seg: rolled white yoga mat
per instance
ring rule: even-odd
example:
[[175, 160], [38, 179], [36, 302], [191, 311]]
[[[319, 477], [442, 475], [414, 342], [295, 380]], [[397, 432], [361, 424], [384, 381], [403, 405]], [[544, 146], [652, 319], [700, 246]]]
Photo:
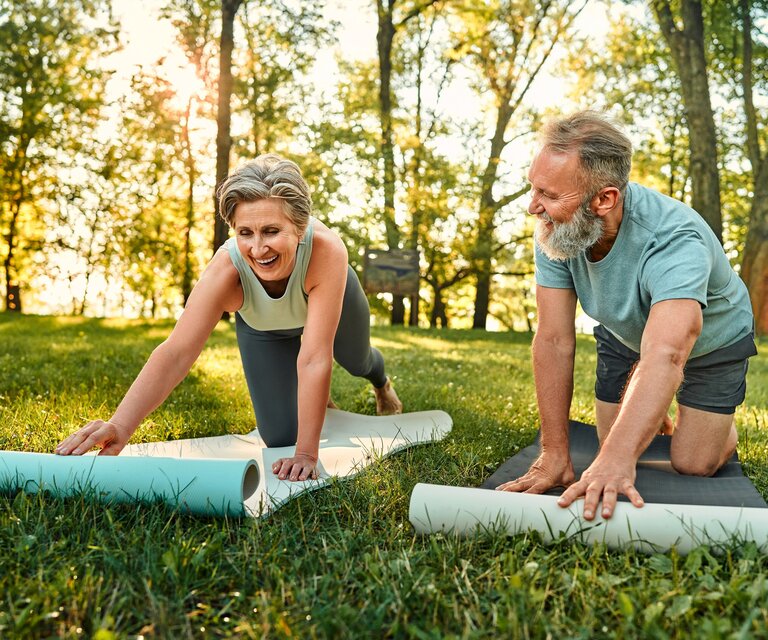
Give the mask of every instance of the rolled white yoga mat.
[[410, 501], [409, 518], [415, 530], [423, 534], [440, 532], [470, 535], [484, 528], [515, 534], [535, 529], [547, 543], [564, 536], [587, 543], [600, 542], [611, 548], [633, 547], [646, 552], [665, 551], [674, 546], [681, 553], [686, 554], [699, 545], [750, 541], [755, 543], [764, 551], [768, 550], [768, 509], [758, 508], [648, 503], [639, 509], [626, 502], [618, 502], [612, 518], [605, 520], [599, 514], [590, 522], [582, 518], [583, 501], [579, 500], [566, 509], [558, 506], [556, 496], [513, 493], [484, 489], [425, 484], [415, 485]]
[[[565, 509], [557, 506], [557, 498], [563, 489], [553, 490], [548, 496], [493, 491], [499, 486], [524, 474], [540, 454], [539, 439], [507, 460], [478, 488], [417, 484], [411, 497], [410, 521], [419, 533], [451, 532], [465, 536], [484, 528], [512, 533], [536, 530], [547, 543], [562, 537], [580, 541], [604, 543], [611, 548], [633, 547], [646, 551], [664, 551], [674, 546], [683, 554], [701, 544], [727, 544], [736, 541], [751, 541], [768, 552], [768, 505], [743, 472], [735, 454], [712, 478], [686, 476], [675, 473], [670, 464], [671, 438], [657, 435], [638, 461], [635, 485], [645, 500], [645, 506], [638, 508], [623, 500], [618, 503], [611, 519], [605, 521], [598, 514], [592, 522], [583, 519], [583, 499]], [[599, 446], [595, 427], [572, 421], [569, 427], [570, 454], [577, 478], [593, 462]]]
[[106, 502], [132, 502], [146, 500], [158, 500], [182, 511], [202, 515], [245, 516], [245, 503], [257, 489], [259, 482], [259, 471], [255, 461], [247, 459], [185, 459], [162, 457], [122, 456], [61, 456], [50, 454], [8, 451], [0, 451], [0, 488], [3, 492], [18, 490], [34, 493], [45, 491], [57, 497], [80, 495], [96, 497]]

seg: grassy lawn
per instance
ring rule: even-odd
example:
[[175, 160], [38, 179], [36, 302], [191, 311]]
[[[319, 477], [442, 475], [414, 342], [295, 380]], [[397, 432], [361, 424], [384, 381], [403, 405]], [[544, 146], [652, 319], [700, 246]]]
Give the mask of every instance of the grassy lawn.
[[[418, 481], [471, 486], [479, 484], [501, 461], [531, 442], [538, 425], [529, 358], [530, 335], [377, 328], [373, 343], [382, 349], [406, 410], [444, 409], [454, 418], [454, 431], [445, 441], [396, 455], [353, 479], [298, 498], [264, 521], [197, 518], [178, 514], [161, 506], [106, 506], [75, 499], [64, 501], [21, 494], [0, 497], [0, 637], [177, 638], [194, 637], [345, 638], [601, 638], [768, 638], [768, 560], [751, 545], [715, 550], [701, 548], [683, 558], [673, 552], [650, 556], [566, 542], [545, 546], [532, 534], [511, 537], [487, 533], [468, 539], [415, 536], [407, 519], [410, 490]], [[108, 417], [149, 354], [171, 329], [171, 323], [14, 316], [0, 313], [0, 448], [49, 452], [61, 438], [89, 419]], [[251, 431], [253, 419], [232, 328], [220, 325], [188, 378], [134, 436], [135, 442]], [[768, 497], [768, 362], [763, 354], [752, 360], [747, 404], [738, 410], [739, 450], [747, 472], [763, 495]], [[591, 337], [580, 338], [573, 418], [594, 423], [592, 399], [594, 356]], [[375, 406], [370, 386], [340, 370], [333, 375], [333, 398], [343, 410], [373, 414]]]

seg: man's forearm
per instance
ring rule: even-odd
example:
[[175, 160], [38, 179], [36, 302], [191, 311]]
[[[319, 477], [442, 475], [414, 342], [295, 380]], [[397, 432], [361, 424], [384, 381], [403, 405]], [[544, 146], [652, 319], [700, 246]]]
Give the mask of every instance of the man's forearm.
[[665, 353], [650, 353], [639, 361], [630, 379], [626, 388], [619, 413], [601, 449], [606, 455], [631, 456], [635, 463], [658, 431], [675, 393], [683, 380], [683, 368]]
[[541, 423], [542, 450], [568, 452], [568, 426], [570, 406], [572, 400], [575, 345], [568, 341], [558, 342], [537, 338], [533, 342], [533, 367], [537, 399]]

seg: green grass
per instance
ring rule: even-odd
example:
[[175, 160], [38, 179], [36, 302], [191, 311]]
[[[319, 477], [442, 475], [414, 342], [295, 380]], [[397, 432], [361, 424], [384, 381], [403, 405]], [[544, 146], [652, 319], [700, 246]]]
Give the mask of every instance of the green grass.
[[[373, 342], [383, 350], [406, 410], [445, 409], [454, 419], [453, 433], [441, 443], [414, 448], [388, 459], [354, 479], [296, 499], [264, 521], [197, 518], [159, 506], [103, 505], [83, 499], [57, 500], [41, 495], [0, 496], [0, 637], [177, 638], [195, 637], [344, 638], [392, 637], [415, 638], [749, 638], [768, 637], [768, 560], [751, 544], [712, 551], [703, 547], [686, 556], [615, 551], [563, 541], [544, 546], [534, 533], [511, 537], [490, 532], [466, 539], [414, 535], [407, 518], [409, 494], [416, 481], [476, 486], [503, 460], [531, 442], [538, 424], [529, 359], [530, 335], [377, 328]], [[149, 354], [168, 332], [172, 324], [0, 315], [0, 448], [48, 452], [61, 438], [89, 419], [108, 417]], [[220, 325], [188, 378], [134, 436], [143, 441], [250, 431], [253, 419], [231, 327]], [[748, 403], [736, 413], [741, 433], [740, 451], [746, 470], [764, 496], [768, 493], [768, 364], [761, 355], [751, 361]], [[590, 338], [580, 339], [573, 418], [592, 422], [593, 349]], [[337, 370], [332, 395], [342, 409], [373, 414], [373, 396], [368, 385]]]

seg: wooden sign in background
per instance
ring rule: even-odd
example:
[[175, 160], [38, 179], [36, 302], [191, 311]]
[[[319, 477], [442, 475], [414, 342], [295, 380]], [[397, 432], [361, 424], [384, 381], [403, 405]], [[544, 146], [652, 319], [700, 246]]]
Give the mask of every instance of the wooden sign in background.
[[408, 296], [418, 293], [419, 289], [419, 255], [417, 250], [390, 250], [366, 249], [364, 263], [364, 288], [367, 293], [387, 292], [395, 295]]

